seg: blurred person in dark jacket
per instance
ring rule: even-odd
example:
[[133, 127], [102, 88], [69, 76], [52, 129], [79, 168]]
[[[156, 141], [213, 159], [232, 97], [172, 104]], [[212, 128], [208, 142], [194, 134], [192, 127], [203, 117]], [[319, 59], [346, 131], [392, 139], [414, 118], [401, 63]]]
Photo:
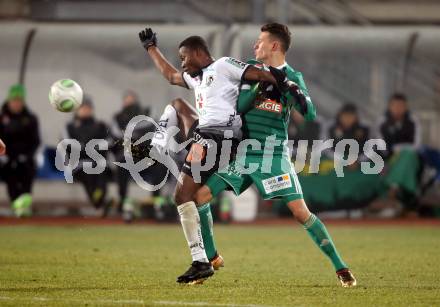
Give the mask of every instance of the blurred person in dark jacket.
[[[94, 108], [93, 103], [90, 97], [85, 96], [82, 104], [76, 112], [72, 121], [67, 124], [64, 137], [77, 140], [81, 144], [81, 149], [78, 166], [73, 171], [74, 179], [82, 183], [89, 199], [95, 208], [101, 210], [101, 216], [106, 217], [112, 204], [111, 200], [107, 199], [107, 187], [109, 179], [109, 171], [107, 163], [107, 150], [99, 150], [95, 145], [95, 149], [102, 157], [94, 161], [86, 152], [86, 145], [93, 139], [107, 140], [109, 135], [108, 128], [105, 123], [96, 119], [94, 115]], [[83, 168], [85, 162], [90, 163], [91, 161], [93, 167], [99, 166], [104, 167], [104, 171], [99, 174], [87, 174]]]
[[1, 157], [1, 175], [6, 183], [13, 210], [17, 216], [27, 216], [31, 215], [31, 211], [32, 199], [31, 195], [33, 182], [36, 174], [36, 165], [34, 159], [35, 154], [40, 143], [39, 128], [37, 117], [29, 110], [25, 103], [26, 96], [26, 92], [23, 85], [18, 84], [11, 86], [8, 95], [7, 100], [2, 107], [0, 115], [0, 137], [7, 146], [7, 153]]
[[[130, 120], [136, 116], [141, 115], [149, 116], [150, 112], [149, 108], [143, 108], [140, 103], [137, 95], [133, 90], [128, 90], [124, 92], [122, 99], [122, 109], [114, 115], [111, 130], [115, 143], [119, 142], [123, 139], [125, 130]], [[128, 197], [128, 187], [130, 180], [130, 173], [125, 169], [119, 166], [116, 170], [116, 181], [118, 185], [119, 199], [118, 211], [123, 214], [124, 220], [129, 221], [133, 218], [134, 204], [133, 200]], [[131, 141], [133, 143], [147, 133], [156, 131], [154, 125], [146, 121], [141, 121], [134, 129]], [[125, 162], [124, 151], [123, 146], [114, 146], [113, 151], [116, 162]], [[159, 191], [154, 191], [153, 193], [155, 197], [159, 197]]]
[[420, 181], [420, 173], [422, 165], [418, 152], [421, 142], [421, 131], [420, 126], [417, 120], [412, 114], [408, 106], [408, 101], [406, 96], [401, 93], [395, 93], [389, 98], [388, 106], [383, 119], [379, 124], [380, 133], [387, 146], [387, 150], [384, 155], [386, 162], [385, 180], [390, 198], [400, 200], [407, 208], [411, 209], [415, 207]]
[[312, 121], [306, 121], [299, 111], [292, 110], [291, 115], [291, 120], [288, 127], [288, 136], [290, 141], [293, 141], [293, 145], [291, 149], [292, 160], [294, 164], [299, 161], [303, 161], [305, 162], [309, 160], [312, 147], [314, 141], [320, 139], [322, 127], [322, 119], [318, 116]]
[[294, 140], [296, 144], [299, 141], [303, 140], [307, 140], [310, 147], [312, 146], [314, 140], [320, 139], [321, 131], [321, 119], [319, 118], [312, 121], [306, 121], [299, 111], [295, 111], [297, 110], [292, 110], [292, 114], [290, 123], [288, 129], [289, 136], [289, 140]]
[[421, 142], [421, 131], [418, 122], [409, 110], [406, 95], [399, 93], [395, 93], [390, 97], [387, 110], [386, 111], [383, 119], [380, 124], [380, 134], [387, 144], [388, 156], [391, 156], [394, 151], [404, 147], [415, 149], [419, 147]]
[[[345, 103], [340, 110], [337, 115], [334, 123], [330, 127], [328, 131], [329, 139], [334, 139], [334, 148], [338, 142], [345, 139], [352, 139], [356, 140], [359, 145], [359, 153], [363, 152], [363, 148], [365, 143], [369, 137], [369, 128], [361, 124], [359, 119], [357, 107], [352, 103]], [[359, 158], [360, 160], [364, 159], [363, 155], [360, 154]], [[346, 152], [342, 153], [345, 158]], [[356, 162], [353, 167], [357, 165]], [[348, 148], [345, 148], [347, 152]]]

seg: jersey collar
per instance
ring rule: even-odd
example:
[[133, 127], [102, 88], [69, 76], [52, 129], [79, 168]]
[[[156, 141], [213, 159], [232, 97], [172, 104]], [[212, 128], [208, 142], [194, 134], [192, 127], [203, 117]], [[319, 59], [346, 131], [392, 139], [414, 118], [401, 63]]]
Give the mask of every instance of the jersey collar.
[[205, 69], [210, 66], [215, 62], [214, 58], [213, 60], [214, 61], [205, 66], [201, 68], [202, 69], [198, 72], [197, 77], [199, 77], [201, 80], [203, 77], [203, 73], [204, 69]]
[[288, 63], [287, 65], [287, 62], [284, 62], [283, 64], [275, 68], [282, 70], [280, 69], [282, 69], [286, 67], [287, 67]]

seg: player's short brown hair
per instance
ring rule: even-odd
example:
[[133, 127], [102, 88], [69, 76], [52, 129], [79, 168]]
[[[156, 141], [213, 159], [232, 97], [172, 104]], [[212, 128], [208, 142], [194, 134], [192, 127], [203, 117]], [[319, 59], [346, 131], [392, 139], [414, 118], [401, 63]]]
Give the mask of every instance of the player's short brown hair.
[[274, 37], [281, 42], [281, 47], [284, 52], [287, 52], [291, 44], [291, 33], [286, 25], [281, 24], [277, 23], [270, 23], [263, 25], [261, 28], [261, 32], [267, 32], [271, 34]]
[[396, 100], [402, 101], [406, 103], [407, 101], [407, 96], [404, 94], [399, 92], [395, 92], [397, 93], [394, 93], [390, 96], [389, 101]]
[[201, 50], [210, 56], [210, 53], [206, 42], [202, 37], [198, 36], [190, 36], [184, 40], [179, 44], [179, 48], [184, 47], [188, 48], [192, 50], [197, 50], [197, 49]]

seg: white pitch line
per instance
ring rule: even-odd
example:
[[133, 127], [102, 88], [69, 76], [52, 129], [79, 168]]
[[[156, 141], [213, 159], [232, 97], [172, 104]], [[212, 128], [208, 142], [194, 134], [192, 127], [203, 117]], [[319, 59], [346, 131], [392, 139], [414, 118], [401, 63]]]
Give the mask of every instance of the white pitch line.
[[[170, 301], [154, 301], [151, 303], [159, 305], [178, 306], [207, 306], [228, 307], [277, 307], [275, 306], [262, 305], [254, 304], [244, 304], [224, 303], [218, 303], [198, 302], [190, 302]], [[276, 306], [279, 307], [281, 306]]]
[[121, 300], [99, 299], [94, 300], [74, 299], [55, 298], [37, 297], [12, 297], [0, 296], [0, 300], [8, 300], [31, 301], [43, 301], [47, 302], [51, 301], [56, 302], [56, 301], [60, 302], [81, 303], [109, 304], [120, 305], [118, 304], [144, 305], [148, 305], [153, 304], [153, 305], [176, 306], [198, 306], [233, 307], [282, 307], [280, 306], [274, 306], [254, 304], [246, 304], [224, 303], [193, 302], [169, 301], [156, 301], [150, 302], [142, 300], [130, 299]]
[[125, 300], [118, 300], [98, 299], [94, 300], [74, 299], [55, 298], [37, 297], [28, 297], [30, 298], [23, 297], [10, 297], [0, 296], [0, 300], [8, 300], [31, 301], [46, 301], [46, 302], [50, 301], [57, 302], [55, 301], [61, 302], [80, 303], [84, 303], [107, 304], [112, 304], [116, 305], [121, 304], [128, 304], [135, 305], [133, 304], [143, 305], [147, 303], [146, 301], [140, 300], [129, 299]]
[[99, 303], [114, 304], [134, 304], [143, 305], [147, 303], [143, 300], [97, 300], [95, 301]]
[[147, 303], [146, 302], [142, 300], [126, 299], [128, 300], [96, 300], [96, 302], [101, 303], [107, 303], [112, 304], [110, 303], [117, 304], [138, 304], [142, 305]]
[[32, 300], [39, 301], [49, 301], [52, 299], [41, 297], [33, 297]]

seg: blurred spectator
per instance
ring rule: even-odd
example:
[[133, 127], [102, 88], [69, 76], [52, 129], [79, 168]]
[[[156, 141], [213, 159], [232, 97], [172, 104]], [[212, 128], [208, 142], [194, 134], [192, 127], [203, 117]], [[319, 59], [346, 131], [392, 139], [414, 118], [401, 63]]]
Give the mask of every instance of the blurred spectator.
[[388, 156], [392, 154], [396, 150], [403, 147], [416, 148], [420, 146], [421, 139], [420, 135], [421, 135], [418, 123], [412, 115], [408, 107], [406, 95], [400, 93], [396, 93], [391, 96], [385, 116], [383, 120], [380, 124], [380, 132], [387, 145]]
[[[102, 157], [97, 161], [93, 161], [86, 153], [85, 149], [88, 142], [93, 139], [101, 139], [106, 140], [108, 137], [108, 129], [105, 124], [94, 117], [94, 110], [92, 101], [90, 97], [85, 96], [82, 104], [76, 112], [72, 121], [67, 124], [64, 137], [77, 140], [81, 144], [80, 161], [77, 168], [73, 170], [74, 179], [82, 183], [89, 199], [95, 208], [102, 210], [101, 215], [103, 218], [107, 215], [113, 201], [107, 199], [107, 186], [109, 179], [109, 171], [106, 159], [107, 151], [95, 148]], [[85, 162], [92, 162], [94, 168], [97, 164], [105, 166], [105, 173], [97, 174], [88, 174], [84, 172], [83, 167]]]
[[[363, 152], [363, 147], [365, 143], [369, 137], [369, 128], [365, 126], [360, 123], [357, 109], [355, 105], [351, 103], [346, 103], [340, 110], [337, 115], [334, 124], [329, 127], [328, 133], [329, 139], [334, 139], [334, 147], [340, 141], [346, 139], [353, 139], [357, 141], [359, 145], [359, 153]], [[345, 157], [348, 148], [345, 148], [346, 152], [340, 153]], [[364, 159], [363, 158], [362, 154], [359, 155], [360, 159]]]
[[26, 216], [31, 215], [31, 211], [32, 199], [31, 194], [33, 181], [36, 173], [36, 168], [34, 156], [40, 143], [38, 121], [35, 115], [32, 114], [25, 104], [26, 92], [23, 85], [17, 84], [10, 88], [7, 99], [1, 110], [0, 117], [0, 137], [7, 146], [7, 154], [1, 157], [1, 175], [6, 183], [13, 210], [17, 216]]
[[[123, 141], [124, 132], [128, 124], [133, 117], [140, 115], [144, 115], [149, 116], [150, 111], [149, 108], [142, 108], [139, 102], [138, 96], [134, 91], [128, 90], [123, 94], [122, 105], [122, 109], [114, 115], [111, 130], [115, 143]], [[129, 222], [133, 217], [134, 205], [133, 200], [128, 197], [128, 187], [130, 180], [130, 173], [125, 169], [119, 166], [116, 170], [116, 181], [118, 185], [119, 199], [118, 211], [124, 214], [124, 219]], [[142, 121], [136, 125], [131, 141], [133, 143], [145, 134], [149, 132], [154, 132], [155, 128], [153, 124], [146, 121]], [[122, 146], [114, 146], [113, 151], [116, 162], [125, 162], [124, 149]], [[158, 190], [154, 193], [158, 194]]]
[[293, 142], [291, 150], [292, 161], [294, 164], [297, 171], [302, 171], [305, 165], [309, 160], [312, 147], [314, 140], [320, 140], [322, 126], [320, 117], [315, 118], [315, 120], [311, 121], [306, 121], [302, 115], [297, 111], [293, 109], [291, 113], [291, 120], [288, 127], [288, 132], [289, 140]]
[[6, 146], [2, 140], [0, 138], [0, 156], [4, 155], [6, 152]]
[[312, 121], [306, 121], [302, 115], [296, 110], [292, 110], [291, 115], [292, 113], [291, 121], [289, 125], [288, 131], [289, 135], [289, 140], [294, 140], [295, 143], [294, 147], [297, 147], [298, 141], [303, 140], [308, 140], [308, 148], [312, 146], [314, 140], [320, 139], [321, 132], [321, 128], [320, 117]]
[[329, 137], [335, 140], [334, 144], [344, 139], [354, 139], [358, 141], [360, 149], [361, 147], [362, 149], [369, 135], [369, 129], [360, 123], [357, 109], [355, 105], [351, 103], [346, 103], [340, 110], [337, 115], [335, 122], [329, 129]]

